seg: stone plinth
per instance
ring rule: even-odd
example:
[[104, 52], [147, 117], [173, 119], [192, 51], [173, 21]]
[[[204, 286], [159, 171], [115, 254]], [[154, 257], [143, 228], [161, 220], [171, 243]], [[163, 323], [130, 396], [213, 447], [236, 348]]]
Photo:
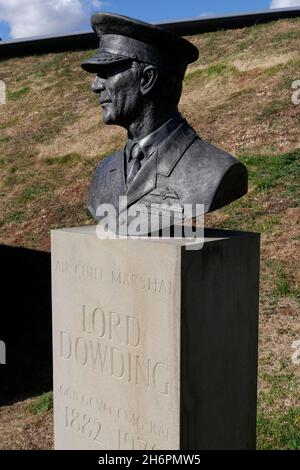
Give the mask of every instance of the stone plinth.
[[93, 226], [52, 231], [53, 344], [54, 372], [54, 416], [56, 449], [227, 449], [249, 449], [255, 446], [259, 247], [259, 237], [255, 234], [219, 231], [206, 231], [204, 247], [199, 250], [187, 250], [183, 241], [145, 240], [98, 240]]

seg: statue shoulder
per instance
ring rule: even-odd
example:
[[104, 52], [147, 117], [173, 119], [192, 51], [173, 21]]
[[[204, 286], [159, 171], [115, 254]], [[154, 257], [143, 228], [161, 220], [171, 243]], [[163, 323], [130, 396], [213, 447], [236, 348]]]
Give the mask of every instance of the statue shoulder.
[[122, 156], [124, 151], [124, 148], [121, 149], [111, 154], [106, 156], [101, 160], [98, 163], [95, 170], [94, 176], [101, 174], [99, 173], [107, 172], [116, 167], [117, 164], [119, 164], [119, 160]]
[[247, 194], [248, 188], [248, 172], [246, 166], [234, 156], [220, 148], [206, 142], [202, 141], [203, 150], [207, 155], [215, 172], [216, 179], [215, 190], [209, 209], [209, 211], [214, 211], [238, 199]]
[[227, 168], [238, 161], [235, 157], [226, 151], [206, 141], [197, 135], [197, 138], [193, 142], [191, 148], [195, 158], [198, 158], [204, 162], [220, 169]]
[[197, 168], [196, 174], [200, 175], [199, 179], [200, 183], [199, 188], [206, 188], [206, 197], [204, 197], [207, 212], [213, 211], [222, 207], [230, 203], [246, 194], [248, 190], [248, 174], [246, 166], [232, 155], [224, 150], [209, 143], [197, 136], [188, 150], [190, 157], [189, 164], [195, 169]]
[[[118, 189], [119, 185], [118, 181], [121, 179], [122, 171], [115, 171], [122, 167], [122, 159], [124, 148], [102, 159], [97, 165], [92, 177], [88, 195], [88, 208], [94, 218], [97, 218], [96, 214], [97, 208], [100, 204], [107, 203], [111, 203], [114, 199], [118, 197]], [[116, 175], [118, 176], [116, 181]], [[113, 180], [114, 184], [111, 184]]]

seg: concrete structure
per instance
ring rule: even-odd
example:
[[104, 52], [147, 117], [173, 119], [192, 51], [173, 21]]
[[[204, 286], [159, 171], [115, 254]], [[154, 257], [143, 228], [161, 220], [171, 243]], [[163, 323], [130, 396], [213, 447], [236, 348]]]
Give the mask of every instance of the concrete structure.
[[257, 234], [206, 230], [203, 248], [191, 250], [182, 240], [98, 240], [94, 227], [52, 230], [52, 259], [55, 449], [250, 449], [255, 447], [259, 256], [259, 238]]

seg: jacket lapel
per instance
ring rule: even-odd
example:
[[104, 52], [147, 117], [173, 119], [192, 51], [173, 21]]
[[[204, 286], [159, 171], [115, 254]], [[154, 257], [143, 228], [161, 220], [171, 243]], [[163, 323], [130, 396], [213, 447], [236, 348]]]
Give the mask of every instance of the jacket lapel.
[[181, 158], [186, 150], [195, 139], [197, 136], [196, 132], [189, 125], [184, 118], [182, 122], [175, 130], [162, 144], [158, 149], [157, 173], [165, 176], [169, 176], [176, 164]]
[[[158, 148], [154, 154], [150, 157], [140, 170], [131, 184], [128, 188], [126, 193], [128, 206], [139, 200], [145, 195], [157, 187], [157, 175], [158, 174], [168, 177], [171, 173], [173, 169], [191, 143], [197, 138], [196, 132], [189, 126], [184, 118], [181, 123]], [[123, 170], [124, 186], [125, 184], [124, 160], [123, 162]]]
[[113, 202], [114, 207], [119, 207], [119, 196], [125, 195], [126, 189], [125, 177], [124, 158], [124, 148], [117, 152], [115, 156], [114, 161], [111, 165], [106, 176], [106, 188], [110, 195], [109, 200]]
[[130, 186], [129, 186], [125, 195], [127, 196], [127, 204], [128, 206], [140, 199], [146, 194], [152, 190], [156, 187], [157, 173], [156, 175], [157, 167], [157, 149], [154, 154], [149, 158], [139, 171]]

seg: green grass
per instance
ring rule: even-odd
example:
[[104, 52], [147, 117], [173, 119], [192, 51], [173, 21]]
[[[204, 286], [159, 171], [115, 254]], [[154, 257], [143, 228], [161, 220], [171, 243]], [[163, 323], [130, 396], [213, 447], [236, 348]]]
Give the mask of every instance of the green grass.
[[53, 391], [42, 394], [41, 396], [37, 397], [35, 401], [29, 406], [29, 411], [33, 413], [34, 414], [36, 414], [49, 411], [53, 408]]
[[291, 98], [287, 98], [274, 100], [258, 112], [257, 119], [260, 120], [264, 120], [271, 117], [284, 110], [289, 106], [292, 106]]
[[9, 188], [11, 188], [18, 184], [18, 178], [16, 174], [14, 173], [12, 174], [11, 174], [7, 177], [6, 177], [4, 181], [4, 185]]
[[286, 296], [290, 294], [291, 293], [291, 289], [290, 282], [286, 274], [286, 273], [281, 271], [276, 282], [276, 285], [274, 289], [274, 293], [280, 296]]
[[64, 111], [53, 109], [46, 109], [41, 116], [41, 120], [36, 127], [34, 131], [32, 131], [28, 138], [33, 144], [49, 143], [53, 139], [60, 133], [65, 126], [71, 125], [75, 123], [79, 116], [75, 112], [68, 110]]
[[11, 137], [7, 136], [0, 136], [0, 143], [6, 143], [10, 141], [11, 139]]
[[14, 127], [18, 121], [18, 118], [16, 117], [12, 118], [14, 119], [7, 120], [7, 121], [0, 124], [0, 128], [1, 130], [9, 128]]
[[278, 43], [278, 42], [287, 41], [292, 41], [296, 39], [300, 39], [300, 30], [295, 30], [293, 31], [286, 31], [280, 32], [275, 34], [273, 38], [273, 42]]
[[274, 313], [279, 300], [287, 297], [292, 298], [297, 301], [298, 297], [300, 300], [298, 285], [297, 287], [297, 282], [293, 277], [290, 272], [290, 267], [289, 262], [271, 258], [264, 261], [264, 265], [265, 273], [261, 273], [261, 280], [262, 282], [266, 280], [266, 275], [272, 286], [272, 288], [267, 293], [263, 293], [260, 295], [267, 295], [267, 300], [269, 304], [272, 303], [274, 308], [270, 313]]
[[293, 405], [286, 411], [282, 410], [278, 405], [279, 401], [288, 400], [295, 401], [295, 397], [299, 389], [299, 381], [295, 378], [294, 373], [288, 370], [288, 363], [281, 361], [279, 372], [274, 374], [261, 372], [260, 375], [268, 385], [268, 389], [261, 392], [259, 396], [257, 419], [257, 449], [300, 449], [300, 407]]
[[295, 149], [295, 151], [289, 153], [272, 156], [241, 156], [240, 158], [247, 167], [249, 172], [250, 181], [254, 183], [258, 190], [265, 190], [276, 186], [282, 180], [288, 179], [290, 184], [294, 182], [296, 187], [299, 183], [300, 169], [300, 149]]
[[287, 413], [274, 413], [273, 415], [259, 410], [257, 421], [257, 449], [271, 450], [278, 449], [300, 450], [300, 407], [291, 407]]
[[286, 67], [286, 64], [282, 63], [271, 66], [271, 67], [264, 69], [264, 74], [265, 74], [271, 77], [274, 76], [275, 76], [282, 70]]
[[263, 216], [260, 220], [258, 216], [258, 218], [255, 225], [255, 230], [260, 233], [272, 233], [272, 232], [280, 222], [281, 220], [281, 215], [277, 214], [267, 215], [263, 213], [263, 210], [260, 215], [258, 212], [260, 211], [257, 211], [257, 216], [261, 215]]
[[289, 107], [293, 106], [293, 104], [291, 100], [291, 96], [281, 99], [273, 100], [273, 101], [269, 103], [261, 109], [260, 108], [258, 112], [256, 118], [259, 121], [264, 121], [267, 119], [271, 118], [275, 118], [275, 116], [285, 110]]
[[221, 62], [214, 64], [202, 69], [198, 69], [192, 70], [186, 74], [184, 79], [184, 83], [189, 84], [187, 83], [203, 81], [211, 79], [218, 77], [225, 77], [235, 75], [240, 75], [238, 69], [232, 65]]
[[235, 104], [236, 99], [238, 101], [241, 99], [246, 99], [253, 95], [255, 90], [253, 88], [249, 87], [250, 88], [245, 88], [232, 93], [229, 97], [228, 99], [232, 104], [232, 100]]
[[65, 155], [51, 158], [46, 158], [44, 162], [48, 165], [56, 165], [70, 166], [74, 164], [75, 164], [82, 159], [81, 155], [77, 153], [70, 153]]
[[[248, 102], [253, 100], [254, 94], [254, 89], [249, 87], [231, 93], [225, 101], [216, 105], [212, 104], [209, 109], [212, 116], [218, 116], [224, 113], [231, 111], [233, 107], [238, 107], [242, 105], [244, 101]], [[221, 132], [221, 128], [219, 134], [219, 136]]]
[[[240, 160], [247, 166], [249, 174], [249, 186], [254, 189], [245, 196], [222, 209], [223, 214], [229, 216], [219, 224], [221, 228], [233, 229], [248, 230], [263, 233], [271, 233], [280, 223], [282, 219], [281, 206], [276, 207], [270, 212], [267, 206], [262, 205], [263, 200], [266, 203], [269, 198], [271, 201], [275, 193], [277, 197], [288, 198], [288, 207], [295, 207], [299, 204], [300, 184], [300, 149], [296, 149], [293, 152], [271, 156], [241, 155]], [[275, 289], [279, 292], [287, 292], [288, 288], [285, 281], [280, 276], [280, 272], [276, 271], [279, 279]]]
[[25, 189], [22, 193], [19, 200], [21, 202], [28, 202], [42, 195], [42, 193], [47, 193], [50, 189], [50, 184], [42, 185], [37, 184], [33, 184], [25, 188]]
[[296, 383], [293, 387], [293, 382], [294, 376], [292, 372], [288, 370], [289, 364], [287, 360], [281, 360], [279, 364], [279, 369], [277, 373], [276, 372], [272, 374], [268, 372], [261, 371], [260, 376], [269, 386], [268, 390], [264, 392], [261, 392], [260, 396], [262, 404], [274, 405], [276, 401], [279, 394], [286, 400], [292, 393], [296, 391]]
[[20, 89], [8, 93], [8, 99], [13, 101], [18, 99], [26, 95], [30, 92], [30, 88], [27, 86], [26, 86], [19, 88]]
[[26, 217], [26, 213], [23, 211], [16, 211], [11, 213], [7, 216], [7, 217], [1, 220], [0, 221], [0, 226], [5, 224], [6, 223], [14, 222], [18, 223], [22, 222], [25, 218]]

